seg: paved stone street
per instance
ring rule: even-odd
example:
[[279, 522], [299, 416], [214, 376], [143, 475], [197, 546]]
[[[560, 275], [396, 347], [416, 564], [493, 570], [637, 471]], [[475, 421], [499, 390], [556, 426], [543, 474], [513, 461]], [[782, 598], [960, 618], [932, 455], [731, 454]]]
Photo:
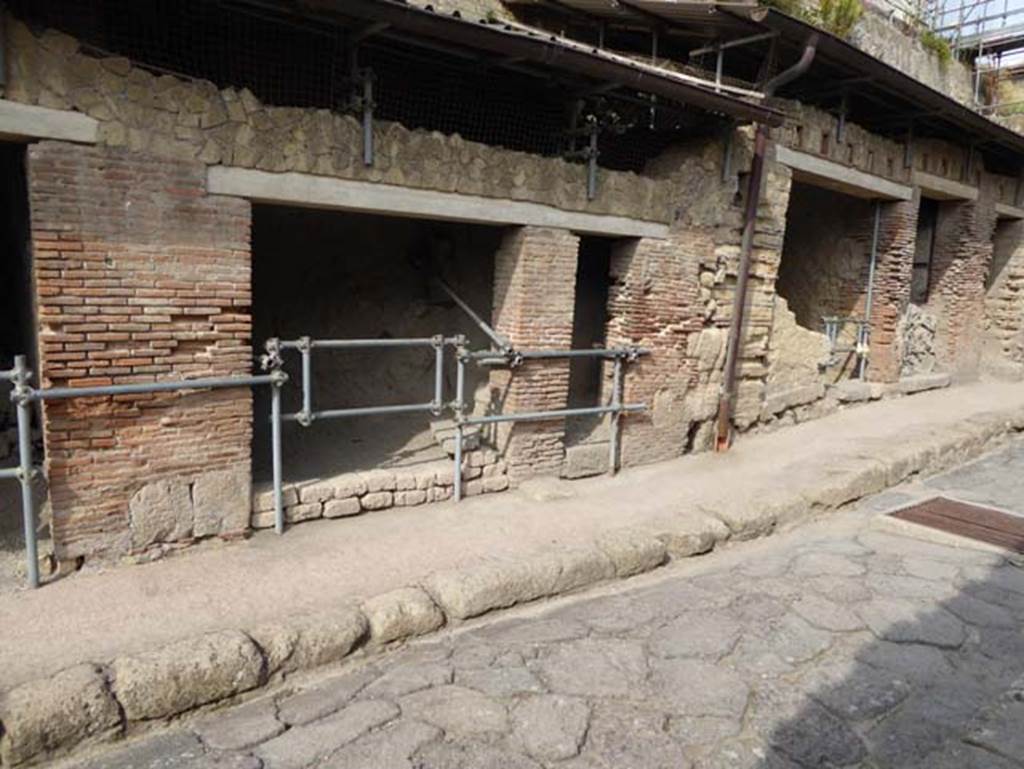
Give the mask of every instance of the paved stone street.
[[523, 769], [548, 766], [569, 769], [856, 767], [915, 769], [1007, 769], [1024, 766], [1024, 572], [999, 555], [906, 536], [877, 524], [877, 512], [939, 492], [1024, 511], [1024, 442], [1019, 441], [977, 463], [923, 484], [911, 484], [869, 500], [856, 508], [763, 541], [738, 545], [620, 585], [477, 622], [279, 689], [276, 695], [180, 723], [177, 729], [147, 736], [71, 765], [78, 769], [260, 769], [403, 769]]

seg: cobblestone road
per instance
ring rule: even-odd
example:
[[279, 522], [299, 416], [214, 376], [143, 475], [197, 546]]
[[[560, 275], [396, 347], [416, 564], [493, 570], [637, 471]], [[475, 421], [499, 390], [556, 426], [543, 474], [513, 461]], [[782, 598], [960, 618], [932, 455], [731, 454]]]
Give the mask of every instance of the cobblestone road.
[[276, 696], [205, 716], [73, 765], [78, 769], [300, 769], [537, 769], [636, 769], [838, 767], [921, 769], [1008, 769], [1024, 765], [1024, 570], [998, 556], [898, 536], [869, 525], [876, 512], [937, 489], [1024, 511], [1024, 444], [1019, 443], [978, 463], [926, 484], [890, 492], [849, 511], [791, 533], [727, 550], [600, 593], [592, 593], [444, 634], [278, 692]]

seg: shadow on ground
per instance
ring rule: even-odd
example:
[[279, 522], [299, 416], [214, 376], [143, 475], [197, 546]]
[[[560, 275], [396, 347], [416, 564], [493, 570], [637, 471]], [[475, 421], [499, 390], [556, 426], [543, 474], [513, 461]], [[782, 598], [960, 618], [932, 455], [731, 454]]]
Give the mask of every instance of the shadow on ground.
[[[874, 639], [861, 645], [855, 641], [837, 656], [832, 649], [807, 673], [763, 684], [753, 692], [747, 717], [753, 735], [719, 747], [697, 767], [779, 769], [794, 767], [876, 767], [880, 769], [1017, 769], [1024, 766], [1024, 573], [1013, 565], [985, 566], [985, 556], [974, 555], [970, 572], [940, 604], [927, 608], [907, 596], [877, 599], [854, 610], [871, 630]], [[916, 567], [944, 571], [944, 561], [928, 558]], [[911, 550], [920, 547], [909, 539]]]

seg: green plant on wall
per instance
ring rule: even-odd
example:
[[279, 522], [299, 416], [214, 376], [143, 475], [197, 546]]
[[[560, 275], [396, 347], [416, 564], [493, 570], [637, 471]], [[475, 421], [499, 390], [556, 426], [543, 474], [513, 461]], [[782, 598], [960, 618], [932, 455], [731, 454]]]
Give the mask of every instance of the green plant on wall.
[[864, 11], [862, 0], [819, 0], [817, 12], [820, 26], [838, 37], [847, 38], [863, 15]]
[[812, 5], [802, 0], [760, 0], [761, 4], [775, 9], [815, 25], [837, 36], [845, 38], [849, 36], [864, 13], [863, 0], [817, 0], [817, 5]]
[[927, 28], [922, 31], [919, 39], [923, 47], [934, 54], [944, 66], [952, 59], [952, 50], [948, 41], [930, 29]]

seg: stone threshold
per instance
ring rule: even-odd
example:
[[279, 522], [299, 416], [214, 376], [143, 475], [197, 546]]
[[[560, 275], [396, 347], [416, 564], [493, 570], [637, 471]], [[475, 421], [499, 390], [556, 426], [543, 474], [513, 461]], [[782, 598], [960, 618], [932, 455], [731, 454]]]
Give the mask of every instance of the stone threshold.
[[1024, 429], [1024, 405], [1015, 401], [998, 410], [976, 410], [968, 420], [930, 426], [899, 436], [862, 436], [857, 452], [821, 456], [770, 488], [728, 489], [689, 510], [650, 519], [639, 525], [606, 530], [510, 558], [482, 560], [462, 568], [439, 570], [411, 584], [379, 594], [357, 604], [342, 601], [332, 610], [197, 635], [151, 650], [103, 661], [84, 661], [46, 677], [20, 684], [0, 696], [0, 761], [5, 766], [31, 765], [85, 746], [133, 735], [182, 714], [249, 697], [300, 672], [332, 664], [499, 609], [564, 594], [657, 569], [670, 561], [709, 552], [725, 542], [764, 536], [898, 484], [912, 476], [938, 473], [978, 456], [994, 442]]

